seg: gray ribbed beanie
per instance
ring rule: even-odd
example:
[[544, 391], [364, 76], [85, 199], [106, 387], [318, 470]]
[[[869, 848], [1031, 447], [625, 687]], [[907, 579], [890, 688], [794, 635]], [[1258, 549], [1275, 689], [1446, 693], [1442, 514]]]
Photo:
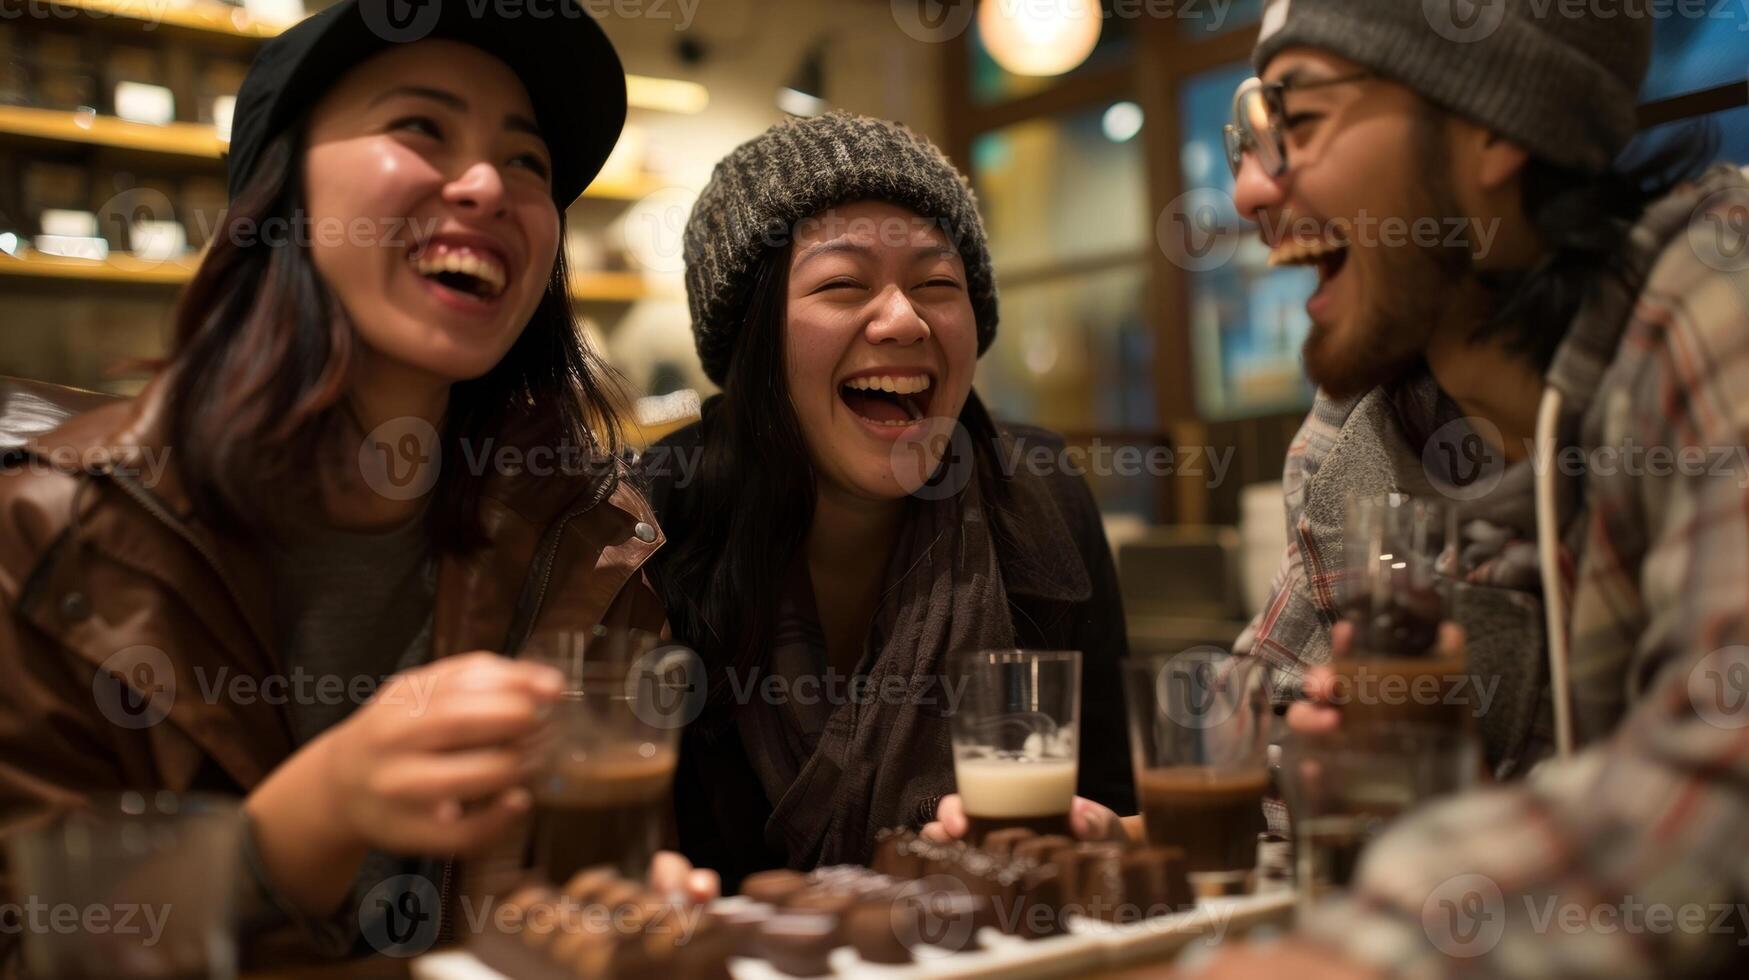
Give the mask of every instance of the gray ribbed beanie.
[[904, 207], [938, 222], [965, 262], [981, 355], [994, 339], [998, 318], [996, 291], [985, 234], [970, 185], [934, 144], [900, 124], [838, 111], [816, 118], [787, 120], [736, 148], [718, 164], [692, 210], [683, 239], [686, 287], [696, 347], [707, 376], [720, 385], [726, 373], [744, 312], [754, 266], [765, 248], [788, 244], [796, 223], [836, 206], [861, 200], [881, 200]]
[[1613, 4], [1599, 12], [1597, 5], [1549, 0], [1273, 0], [1266, 10], [1252, 61], [1260, 73], [1284, 47], [1303, 46], [1329, 51], [1401, 82], [1433, 102], [1485, 126], [1549, 163], [1595, 172], [1605, 171], [1637, 131], [1637, 95], [1649, 64], [1654, 21], [1643, 5]]

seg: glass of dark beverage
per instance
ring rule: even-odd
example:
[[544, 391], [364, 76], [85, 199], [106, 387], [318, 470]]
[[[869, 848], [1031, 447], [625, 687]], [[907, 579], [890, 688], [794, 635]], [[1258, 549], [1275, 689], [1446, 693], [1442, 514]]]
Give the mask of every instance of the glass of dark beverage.
[[977, 652], [956, 657], [955, 670], [966, 684], [961, 703], [951, 720], [956, 782], [970, 825], [969, 839], [976, 843], [995, 830], [1024, 826], [1040, 834], [1070, 834], [1069, 814], [1077, 782], [1080, 708], [1081, 654], [1075, 651], [1008, 651]]
[[1198, 647], [1178, 654], [1134, 657], [1124, 664], [1132, 756], [1149, 844], [1183, 848], [1193, 885], [1201, 893], [1223, 894], [1242, 891], [1255, 864], [1258, 835], [1267, 829], [1262, 803], [1268, 785], [1267, 748], [1274, 729], [1272, 673], [1262, 660], [1211, 647]]
[[239, 878], [243, 823], [237, 802], [227, 797], [166, 792], [131, 792], [100, 799], [53, 822], [13, 836], [8, 844], [23, 956], [26, 975], [45, 980], [226, 980], [237, 975], [234, 889]]
[[534, 864], [552, 884], [562, 885], [584, 868], [607, 865], [633, 881], [642, 879], [655, 852], [674, 842], [672, 786], [681, 729], [696, 715], [703, 692], [702, 665], [689, 649], [660, 643], [652, 633], [600, 628], [585, 632], [548, 634], [538, 638], [522, 656], [558, 667], [568, 680], [546, 728], [543, 765], [533, 781], [534, 810], [532, 850]]
[[1424, 725], [1447, 730], [1462, 730], [1468, 723], [1471, 705], [1453, 694], [1464, 690], [1465, 658], [1443, 655], [1438, 646], [1440, 624], [1451, 617], [1453, 576], [1458, 562], [1455, 512], [1438, 502], [1397, 494], [1350, 499], [1346, 515], [1341, 596], [1345, 620], [1353, 626], [1353, 642], [1347, 653], [1332, 664], [1338, 678], [1335, 699], [1344, 709], [1344, 725], [1358, 730], [1377, 726]]
[[1366, 847], [1399, 816], [1425, 801], [1469, 788], [1479, 779], [1480, 750], [1475, 740], [1462, 732], [1412, 724], [1381, 724], [1362, 731], [1345, 731], [1335, 736], [1297, 736], [1286, 741], [1282, 755], [1281, 782], [1294, 833], [1295, 883], [1301, 910], [1305, 913], [1330, 892], [1349, 887]]

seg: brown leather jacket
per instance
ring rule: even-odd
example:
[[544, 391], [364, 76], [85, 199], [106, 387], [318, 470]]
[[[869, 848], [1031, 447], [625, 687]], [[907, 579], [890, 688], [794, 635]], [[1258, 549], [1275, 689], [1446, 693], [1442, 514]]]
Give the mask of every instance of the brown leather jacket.
[[[93, 795], [130, 790], [213, 791], [245, 796], [294, 750], [286, 706], [201, 696], [217, 676], [283, 677], [272, 633], [271, 578], [243, 542], [215, 534], [193, 517], [165, 438], [164, 385], [156, 382], [139, 397], [88, 410], [43, 433], [43, 420], [91, 405], [94, 395], [23, 382], [0, 381], [0, 438], [7, 447], [0, 475], [0, 727], [0, 839]], [[492, 474], [482, 495], [481, 516], [490, 544], [467, 554], [439, 558], [433, 631], [434, 658], [481, 649], [514, 654], [533, 631], [580, 629], [599, 623], [660, 631], [666, 619], [641, 567], [664, 542], [647, 503], [617, 469], [611, 476]], [[445, 925], [454, 925], [455, 874], [446, 867], [442, 889]], [[137, 708], [148, 705], [163, 720], [141, 726]], [[0, 863], [0, 903], [11, 891]], [[10, 955], [0, 934], [0, 974]]]

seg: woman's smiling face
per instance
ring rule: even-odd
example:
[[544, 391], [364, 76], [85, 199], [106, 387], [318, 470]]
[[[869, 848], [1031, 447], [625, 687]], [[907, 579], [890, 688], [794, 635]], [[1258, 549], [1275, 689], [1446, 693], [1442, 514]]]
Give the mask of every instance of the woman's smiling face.
[[790, 258], [784, 349], [787, 386], [819, 479], [841, 491], [870, 500], [903, 498], [933, 471], [970, 392], [977, 353], [977, 330], [963, 260], [939, 223], [885, 201], [861, 201], [837, 207], [798, 223]]
[[313, 262], [370, 351], [451, 382], [480, 376], [497, 364], [524, 329], [547, 287], [559, 248], [560, 216], [551, 196], [549, 156], [524, 85], [506, 64], [472, 46], [442, 39], [395, 46], [350, 70], [311, 111], [303, 174]]

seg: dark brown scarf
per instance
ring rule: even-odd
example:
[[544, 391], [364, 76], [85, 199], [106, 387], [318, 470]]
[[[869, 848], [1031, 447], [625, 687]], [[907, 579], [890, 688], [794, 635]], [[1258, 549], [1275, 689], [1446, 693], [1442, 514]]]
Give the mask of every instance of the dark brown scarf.
[[[935, 801], [954, 790], [948, 711], [960, 682], [948, 676], [949, 656], [960, 652], [1013, 647], [1014, 639], [1005, 590], [977, 478], [960, 495], [941, 501], [915, 500], [889, 567], [888, 580], [858, 671], [865, 697], [808, 705], [795, 697], [774, 705], [757, 695], [735, 714], [747, 756], [774, 807], [765, 831], [768, 844], [784, 852], [791, 867], [867, 861], [875, 832], [890, 826], [917, 826], [932, 817]], [[770, 665], [791, 692], [798, 677], [826, 675], [826, 647], [819, 632], [804, 560], [795, 587], [786, 595]]]

